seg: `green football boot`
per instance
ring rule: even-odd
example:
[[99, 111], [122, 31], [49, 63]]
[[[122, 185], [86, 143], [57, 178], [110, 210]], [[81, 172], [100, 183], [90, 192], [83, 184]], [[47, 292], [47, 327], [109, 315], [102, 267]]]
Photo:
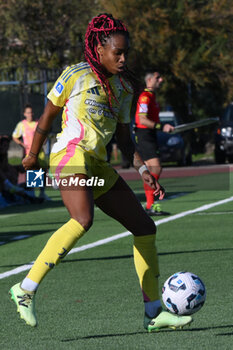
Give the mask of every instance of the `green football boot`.
[[33, 292], [29, 292], [24, 290], [20, 288], [20, 283], [14, 285], [9, 291], [10, 296], [11, 294], [11, 298], [15, 303], [17, 307], [17, 312], [19, 312], [21, 319], [24, 319], [26, 323], [27, 324], [33, 327], [37, 326], [37, 321], [35, 311], [35, 293]]
[[181, 329], [185, 326], [190, 324], [193, 320], [191, 316], [182, 316], [176, 315], [166, 311], [162, 311], [158, 316], [154, 318], [150, 318], [145, 313], [144, 322], [144, 328], [150, 332], [154, 331], [158, 331], [161, 329], [167, 328], [175, 330], [177, 329]]
[[168, 212], [163, 211], [161, 208], [161, 207], [160, 203], [159, 203], [155, 202], [157, 203], [152, 204], [150, 208], [148, 209], [146, 208], [145, 210], [149, 216], [166, 216], [171, 214]]

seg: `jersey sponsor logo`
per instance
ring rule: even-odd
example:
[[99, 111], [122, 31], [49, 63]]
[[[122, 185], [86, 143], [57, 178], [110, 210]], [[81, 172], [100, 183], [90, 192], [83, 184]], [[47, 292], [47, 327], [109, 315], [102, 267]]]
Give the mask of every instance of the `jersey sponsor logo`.
[[148, 111], [148, 105], [146, 104], [142, 104], [144, 103], [140, 104], [139, 109], [139, 113], [147, 113]]
[[54, 90], [54, 94], [56, 97], [60, 96], [64, 88], [64, 86], [59, 82], [58, 82], [55, 87]]
[[92, 108], [88, 108], [89, 115], [90, 114], [92, 114], [100, 116], [104, 115], [104, 117], [107, 117], [113, 119], [113, 117], [111, 113], [103, 109], [99, 109], [99, 108], [96, 109]]
[[[99, 116], [104, 115], [104, 116], [112, 119], [114, 118], [112, 114], [109, 110], [109, 106], [108, 108], [105, 104], [102, 104], [90, 99], [86, 99], [85, 102], [86, 105], [93, 106], [89, 108], [88, 107], [88, 111], [92, 114], [97, 114], [97, 112]], [[96, 109], [92, 108], [93, 107], [96, 107]], [[114, 108], [113, 110], [115, 110]]]
[[85, 104], [93, 106], [102, 108], [109, 109], [106, 105], [95, 101], [96, 100], [86, 99], [85, 102]]

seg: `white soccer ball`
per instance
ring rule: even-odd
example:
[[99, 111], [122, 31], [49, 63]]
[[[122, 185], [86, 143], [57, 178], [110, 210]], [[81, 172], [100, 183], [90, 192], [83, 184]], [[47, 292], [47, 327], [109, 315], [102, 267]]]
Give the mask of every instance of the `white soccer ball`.
[[178, 272], [169, 277], [164, 284], [162, 291], [162, 296], [164, 304], [168, 310], [175, 314], [182, 315], [189, 315], [194, 313], [201, 309], [204, 304], [206, 297], [206, 291], [205, 286], [201, 279], [196, 275], [190, 272]]

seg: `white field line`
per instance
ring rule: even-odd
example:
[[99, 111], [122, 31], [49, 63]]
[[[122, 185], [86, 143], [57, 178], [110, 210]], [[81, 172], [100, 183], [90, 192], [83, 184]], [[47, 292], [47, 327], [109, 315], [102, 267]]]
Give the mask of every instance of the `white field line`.
[[[204, 205], [198, 208], [182, 212], [178, 214], [159, 220], [155, 221], [157, 226], [168, 222], [176, 220], [195, 213], [204, 211], [223, 204], [233, 201], [233, 196], [217, 202], [216, 202]], [[102, 239], [92, 243], [88, 244], [75, 248], [72, 249], [69, 253], [69, 255], [72, 254], [82, 251], [90, 249], [98, 246], [103, 245], [108, 243], [128, 236], [132, 234], [128, 231], [118, 234], [104, 239]], [[0, 274], [0, 279], [3, 279], [8, 277], [12, 275], [18, 274], [24, 271], [29, 270], [34, 262], [33, 261], [28, 264], [20, 266], [16, 268], [5, 272]]]
[[212, 212], [208, 213], [204, 212], [197, 213], [197, 215], [202, 216], [211, 216], [215, 215], [213, 216], [218, 215], [232, 215], [233, 213], [233, 211], [228, 211], [230, 212]]
[[6, 214], [4, 215], [0, 215], [0, 219], [4, 219], [7, 218], [18, 215], [19, 214]]

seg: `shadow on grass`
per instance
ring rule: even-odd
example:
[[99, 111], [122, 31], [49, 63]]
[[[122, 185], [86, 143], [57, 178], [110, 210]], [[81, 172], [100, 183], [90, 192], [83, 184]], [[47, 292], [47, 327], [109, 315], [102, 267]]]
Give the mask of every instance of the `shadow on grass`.
[[[120, 256], [116, 256], [104, 257], [88, 258], [72, 259], [63, 260], [62, 263], [78, 262], [85, 261], [91, 261], [106, 260], [125, 259], [133, 258], [133, 255], [124, 255]], [[223, 251], [231, 251], [233, 250], [233, 246], [232, 248], [227, 248], [211, 249], [195, 250], [187, 251], [169, 252], [158, 253], [159, 256], [168, 255], [184, 254], [195, 253], [201, 253]]]
[[[133, 255], [129, 254], [131, 255], [112, 256], [100, 257], [87, 258], [73, 259], [62, 260], [61, 263], [71, 263], [75, 262], [92, 261], [96, 261], [113, 260], [128, 259], [132, 259]], [[168, 255], [179, 254], [200, 253], [224, 251], [232, 251], [233, 247], [231, 248], [225, 248], [213, 249], [195, 250], [189, 251], [169, 252], [160, 253], [158, 254], [159, 256]], [[16, 267], [29, 264], [28, 262], [19, 264], [4, 265], [0, 265], [0, 268], [8, 267], [8, 268], [12, 267]], [[48, 231], [47, 231], [45, 232], [50, 232]]]
[[0, 210], [0, 214], [5, 216], [5, 215], [9, 214], [13, 214], [28, 213], [32, 211], [36, 211], [42, 209], [51, 208], [55, 208], [59, 207], [64, 206], [62, 200], [54, 200], [52, 201], [46, 201], [42, 203], [38, 204], [26, 204], [11, 206]]
[[[64, 220], [58, 220], [51, 222], [46, 221], [45, 223], [36, 222], [34, 223], [23, 223], [15, 224], [16, 219], [11, 227], [9, 223], [6, 231], [0, 232], [0, 245], [8, 244], [16, 241], [29, 238], [33, 236], [42, 234], [50, 232], [55, 229], [33, 230], [33, 226], [40, 226], [41, 228], [50, 224], [56, 225], [59, 224], [64, 223]], [[55, 209], [55, 213], [58, 208], [64, 207], [63, 202], [60, 200], [58, 201], [45, 202], [41, 204], [28, 205], [24, 205], [6, 208], [4, 211], [0, 211], [0, 218], [7, 218], [11, 223], [10, 215], [30, 213], [32, 211], [37, 211], [45, 209]], [[21, 230], [14, 231], [11, 229], [15, 227], [19, 228], [22, 227]], [[2, 222], [0, 220], [0, 225]], [[9, 215], [9, 218], [6, 217]], [[25, 228], [30, 228], [28, 229]]]
[[20, 231], [1, 232], [0, 235], [0, 246], [2, 246], [6, 244], [13, 243], [20, 240], [24, 240], [32, 237], [37, 235], [41, 235], [47, 233], [52, 232], [55, 230], [53, 229], [49, 229], [51, 230], [45, 229], [47, 230], [35, 230], [25, 231], [25, 230], [18, 232]]
[[[140, 334], [147, 334], [147, 332], [146, 331], [142, 332], [143, 331], [139, 332], [125, 333], [107, 334], [93, 335], [68, 339], [62, 339], [59, 341], [64, 342], [69, 342], [81, 340], [90, 339], [102, 338], [113, 337], [133, 336]], [[222, 329], [233, 328], [233, 323], [232, 325], [218, 326], [208, 327], [194, 328], [190, 328], [186, 329], [178, 330], [178, 332], [196, 332], [213, 330], [218, 329]], [[233, 333], [219, 333], [221, 334], [216, 334], [216, 336], [223, 335], [233, 335]], [[169, 330], [165, 329], [160, 331], [164, 333], [167, 332], [173, 332], [173, 330]], [[153, 333], [157, 334], [159, 333], [155, 332]]]
[[[164, 200], [168, 200], [181, 197], [195, 192], [192, 191], [187, 192], [189, 191], [182, 192], [178, 191], [179, 192], [173, 191], [175, 192], [166, 192]], [[146, 199], [144, 192], [140, 193], [136, 193], [136, 197], [138, 198], [140, 202], [144, 202]], [[143, 189], [142, 190], [143, 192]]]
[[[27, 233], [34, 232], [32, 229], [32, 231], [25, 228], [27, 227], [32, 228], [30, 227], [36, 226], [40, 226], [40, 227], [44, 226], [60, 224], [64, 224], [64, 220], [63, 218], [61, 219], [56, 219], [56, 221], [52, 221], [40, 222], [33, 223], [31, 222], [27, 224], [24, 223], [20, 224], [9, 225], [8, 228], [10, 229], [16, 227], [23, 227], [22, 231], [17, 230], [18, 235], [22, 234], [22, 232]], [[0, 238], [1, 240], [1, 235], [7, 234], [7, 233], [11, 234], [13, 232], [11, 231], [7, 232], [0, 232]], [[47, 231], [49, 231], [48, 229]]]

